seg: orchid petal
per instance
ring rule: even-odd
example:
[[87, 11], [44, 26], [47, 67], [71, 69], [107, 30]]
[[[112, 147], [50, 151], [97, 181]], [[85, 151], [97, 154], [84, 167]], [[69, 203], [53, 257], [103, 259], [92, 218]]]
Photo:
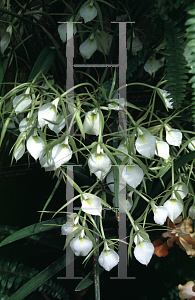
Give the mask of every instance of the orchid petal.
[[[123, 199], [119, 199], [120, 214], [121, 213], [127, 213], [125, 212], [130, 211], [133, 205], [133, 202], [132, 197], [133, 191], [131, 192], [129, 192], [127, 196], [127, 199], [121, 200]], [[113, 199], [113, 206], [115, 202], [115, 196]], [[120, 203], [122, 203], [121, 207], [120, 204]], [[124, 205], [124, 209], [123, 207]]]
[[14, 157], [16, 160], [17, 161], [24, 155], [25, 149], [25, 144], [24, 140], [22, 141], [21, 142], [17, 148], [14, 152]]
[[[115, 93], [114, 97], [108, 102], [113, 102], [108, 104], [108, 108], [110, 108], [112, 110], [121, 110], [123, 109], [121, 108], [125, 106], [125, 99], [120, 97], [120, 94], [116, 93]], [[123, 106], [121, 107], [119, 106]]]
[[81, 237], [81, 235], [80, 235], [76, 237], [70, 242], [70, 247], [76, 256], [85, 256], [92, 250], [93, 246], [93, 244], [91, 240], [86, 236]]
[[169, 143], [171, 145], [178, 146], [178, 148], [181, 144], [182, 138], [182, 133], [177, 129], [173, 129], [168, 127], [164, 128], [166, 129], [166, 139], [167, 143]]
[[168, 215], [168, 211], [166, 207], [162, 206], [159, 206], [153, 205], [154, 220], [156, 224], [162, 225], [164, 224], [166, 220]]
[[142, 169], [137, 165], [136, 164], [133, 164], [126, 166], [122, 172], [122, 179], [126, 181], [128, 185], [134, 188], [135, 188], [140, 184], [143, 179], [144, 174]]
[[86, 23], [94, 19], [97, 15], [97, 9], [92, 5], [88, 5], [84, 6], [84, 7], [80, 9], [80, 14], [82, 18], [83, 18], [85, 23]]
[[195, 204], [193, 204], [189, 209], [189, 210], [188, 214], [191, 219], [194, 220], [195, 220]]
[[1, 38], [0, 43], [0, 48], [3, 55], [4, 53], [4, 52], [8, 46], [9, 45], [12, 33], [12, 25], [10, 25], [6, 28], [8, 29], [6, 29], [2, 26], [0, 30], [0, 34]]
[[167, 208], [168, 212], [168, 216], [173, 223], [174, 221], [181, 213], [183, 209], [183, 205], [180, 201], [180, 200], [172, 198], [168, 200], [164, 203], [164, 205], [163, 206]]
[[101, 216], [102, 207], [101, 203], [101, 199], [98, 197], [94, 195], [85, 193], [85, 194], [82, 195], [82, 205], [81, 209], [86, 213], [93, 215], [97, 215]]
[[89, 59], [97, 49], [97, 43], [95, 39], [93, 38], [89, 38], [87, 39], [80, 45], [79, 50], [82, 56], [86, 58], [87, 59]]
[[[176, 186], [175, 185], [174, 191], [178, 193], [183, 200], [187, 195], [189, 191], [187, 185], [183, 182], [179, 181]], [[177, 198], [177, 195], [176, 196]]]
[[154, 53], [147, 61], [144, 66], [144, 70], [150, 74], [151, 76], [159, 69], [164, 65], [164, 61], [165, 59], [164, 57], [158, 60], [157, 61], [155, 57], [156, 53], [155, 51]]
[[168, 108], [173, 109], [173, 102], [171, 102], [172, 98], [168, 98], [168, 96], [171, 94], [169, 93], [165, 90], [163, 90], [159, 88], [158, 91], [159, 89], [160, 93], [162, 96], [164, 100], [167, 107]]
[[54, 121], [56, 120], [57, 110], [57, 104], [55, 100], [59, 101], [59, 98], [56, 99], [50, 103], [44, 104], [40, 109], [39, 107], [38, 115], [38, 119], [39, 125], [41, 128], [45, 126], [45, 125], [50, 123], [47, 121]]
[[71, 234], [80, 227], [81, 227], [78, 221], [79, 221], [79, 219], [76, 214], [73, 213], [69, 218], [66, 223], [62, 225], [61, 230], [61, 234], [63, 235], [67, 235], [67, 236]]
[[155, 154], [167, 160], [169, 157], [169, 146], [166, 142], [162, 141], [156, 141], [156, 146], [157, 150]]
[[[142, 230], [138, 230], [140, 231], [135, 235], [134, 242], [136, 245], [145, 240], [149, 239], [149, 237], [148, 233], [141, 229]], [[136, 225], [137, 229], [139, 229], [138, 226], [137, 227]]]
[[[48, 127], [57, 134], [65, 127], [66, 121], [64, 117], [61, 122], [57, 125], [50, 123], [48, 123]], [[61, 119], [61, 115], [59, 115], [61, 114], [57, 115], [55, 120], [53, 121], [56, 122], [57, 122], [60, 117]]]
[[[114, 182], [114, 174], [112, 170], [107, 176], [106, 179], [106, 181], [110, 190], [114, 193], [114, 183], [110, 183], [113, 182]], [[118, 177], [120, 177], [119, 180], [119, 191], [121, 191], [125, 186], [126, 188], [126, 183], [125, 179], [121, 176]]]
[[43, 166], [45, 169], [45, 171], [52, 171], [56, 169], [54, 161], [52, 157], [51, 158], [51, 154], [50, 152], [47, 159], [47, 155], [45, 153], [41, 153], [43, 154], [39, 157], [39, 160], [42, 168]]
[[156, 147], [156, 138], [152, 135], [149, 133], [146, 132], [140, 135], [139, 135], [135, 143], [136, 150], [142, 155], [148, 158], [152, 158], [154, 156]]
[[17, 96], [13, 99], [13, 105], [14, 109], [16, 106], [15, 112], [18, 113], [19, 113], [28, 108], [32, 102], [32, 101], [31, 97], [28, 96], [24, 94], [21, 94]]
[[95, 109], [92, 111], [90, 111], [86, 114], [83, 125], [84, 131], [86, 133], [91, 135], [95, 135], [98, 136], [99, 134], [99, 129], [100, 123], [99, 114], [97, 110]]
[[[64, 44], [66, 42], [66, 38], [68, 41], [71, 37], [72, 39], [72, 35], [70, 35], [69, 31], [71, 30], [68, 30], [68, 36], [67, 34], [67, 30], [71, 25], [72, 27], [72, 25], [69, 24], [69, 22], [62, 24], [58, 26], [58, 32], [60, 36], [60, 38]], [[77, 29], [75, 24], [73, 24], [73, 31], [73, 35], [75, 35], [77, 31]]]
[[34, 158], [36, 160], [41, 156], [44, 150], [45, 145], [43, 140], [38, 136], [36, 135], [34, 135], [30, 137], [27, 141], [27, 149], [29, 152]]
[[195, 139], [194, 139], [188, 144], [188, 148], [192, 151], [194, 151], [195, 149]]
[[[134, 36], [132, 42], [132, 54], [133, 56], [137, 55], [137, 52], [141, 50], [142, 50], [143, 46], [141, 41], [140, 41], [138, 37]], [[130, 44], [131, 40], [130, 36], [127, 40], [127, 49], [130, 50]]]
[[102, 251], [99, 257], [98, 261], [100, 265], [101, 266], [107, 271], [109, 271], [116, 266], [119, 262], [119, 257], [117, 253], [113, 250], [108, 247], [108, 248]]
[[[101, 178], [100, 175], [105, 176], [108, 171], [109, 173], [109, 171], [111, 167], [111, 161], [109, 157], [104, 153], [103, 154], [103, 150], [100, 150], [102, 151], [98, 154], [97, 152], [92, 154], [89, 158], [88, 161], [88, 165], [91, 173], [95, 173], [99, 180]], [[101, 171], [101, 173], [98, 172]]]
[[69, 145], [64, 143], [60, 143], [62, 144], [57, 144], [52, 150], [52, 157], [54, 161], [56, 169], [57, 168], [58, 168], [63, 164], [68, 162], [72, 157], [72, 151]]
[[[128, 151], [126, 143], [123, 143], [119, 145], [117, 149], [118, 150], [122, 151], [128, 154]], [[117, 155], [118, 158], [122, 160], [127, 156], [121, 155]]]
[[141, 241], [143, 242], [138, 243], [134, 249], [134, 255], [137, 260], [142, 264], [147, 266], [150, 261], [154, 252], [154, 247], [152, 243], [144, 240], [145, 241]]

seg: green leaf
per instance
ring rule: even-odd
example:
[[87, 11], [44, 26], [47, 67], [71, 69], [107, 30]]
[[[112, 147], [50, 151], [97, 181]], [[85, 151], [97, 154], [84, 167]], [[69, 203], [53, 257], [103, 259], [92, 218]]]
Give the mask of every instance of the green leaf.
[[41, 213], [40, 219], [39, 221], [41, 222], [42, 217], [45, 210], [53, 197], [62, 179], [63, 175], [63, 173], [61, 173], [55, 186], [50, 196], [45, 204], [43, 208], [43, 211]]
[[44, 47], [37, 59], [29, 76], [28, 81], [33, 81], [36, 77], [36, 81], [35, 82], [39, 81], [42, 76], [42, 74], [46, 74], [50, 68], [55, 58], [55, 51], [51, 49], [49, 48], [51, 47]]
[[4, 77], [4, 69], [3, 62], [0, 56], [0, 87], [2, 87], [1, 94], [1, 96], [3, 96], [5, 92], [5, 85], [2, 86], [2, 84]]
[[62, 225], [65, 221], [65, 217], [60, 217], [55, 219], [54, 219], [41, 222], [42, 223], [36, 223], [32, 225], [30, 225], [22, 229], [15, 232], [6, 238], [1, 242], [0, 246], [4, 246], [11, 243], [21, 239], [24, 238], [28, 237], [35, 234], [47, 231], [51, 229], [56, 228], [56, 226]]
[[[41, 272], [31, 279], [18, 290], [11, 296], [9, 300], [22, 300], [28, 295], [36, 289], [42, 284], [49, 279], [68, 265], [74, 260], [71, 259], [72, 255], [69, 254], [71, 253], [66, 253], [68, 254], [64, 255]], [[77, 256], [76, 258], [73, 259], [77, 259]]]
[[114, 90], [116, 82], [116, 67], [114, 73], [114, 74], [111, 87], [109, 95], [109, 100], [110, 100]]
[[83, 280], [78, 284], [75, 290], [76, 291], [80, 291], [88, 287], [93, 284], [94, 281], [93, 278], [92, 270], [91, 272], [87, 274]]
[[94, 4], [97, 10], [98, 16], [99, 18], [102, 31], [103, 31], [103, 19], [101, 10], [97, 2], [95, 0]]
[[90, 178], [89, 174], [86, 169], [80, 166], [75, 166], [74, 169], [74, 173], [76, 177], [77, 175], [79, 179], [84, 182], [90, 185], [92, 185], [96, 182], [91, 178]]
[[[91, 272], [87, 274], [83, 280], [78, 284], [75, 290], [76, 291], [80, 291], [88, 287], [94, 283], [94, 278], [92, 270]], [[99, 276], [103, 273], [104, 269], [103, 268], [99, 268]]]

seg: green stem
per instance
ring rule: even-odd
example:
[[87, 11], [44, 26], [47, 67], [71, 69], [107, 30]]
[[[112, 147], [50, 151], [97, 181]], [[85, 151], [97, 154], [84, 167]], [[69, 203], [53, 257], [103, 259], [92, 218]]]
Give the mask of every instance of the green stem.
[[[95, 296], [95, 300], [100, 300], [100, 287], [99, 270], [99, 265], [98, 261], [99, 255], [99, 248], [98, 246], [94, 252], [94, 263], [93, 267], [94, 275], [94, 282]], [[97, 230], [94, 226], [93, 231], [94, 229], [94, 236], [96, 244], [97, 247], [99, 243], [99, 237], [97, 233], [96, 235]], [[96, 223], [98, 229], [99, 227], [99, 216], [94, 216], [94, 220]]]
[[[114, 166], [113, 174], [114, 176], [114, 189], [115, 199], [114, 204], [116, 211], [116, 219], [118, 219], [118, 212], [119, 214], [118, 208], [119, 206], [118, 201], [119, 185], [119, 170], [117, 166]], [[118, 127], [117, 120], [118, 119], [114, 118], [113, 123], [113, 132], [117, 134], [118, 132]], [[116, 150], [118, 146], [118, 141], [119, 140], [115, 139], [113, 141], [113, 146]], [[119, 163], [119, 161], [118, 157], [115, 156], [115, 158], [118, 165]], [[116, 117], [116, 114], [115, 115]]]

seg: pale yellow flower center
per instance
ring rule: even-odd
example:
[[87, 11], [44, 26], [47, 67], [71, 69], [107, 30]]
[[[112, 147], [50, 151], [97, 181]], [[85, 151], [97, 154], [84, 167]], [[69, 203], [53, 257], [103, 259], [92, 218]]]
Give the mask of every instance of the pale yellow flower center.
[[85, 200], [88, 204], [89, 205], [91, 206], [93, 202], [92, 201], [90, 198], [88, 198]]
[[64, 150], [68, 149], [68, 145], [62, 144], [61, 146], [62, 150]]
[[[94, 122], [97, 118], [97, 114], [91, 113], [91, 115], [89, 117], [90, 122]], [[93, 44], [93, 39], [92, 42]]]
[[50, 111], [54, 112], [52, 111], [56, 111], [56, 109], [55, 105], [51, 105], [50, 110]]
[[33, 136], [33, 139], [35, 143], [37, 143], [39, 139], [39, 137], [37, 136]]
[[143, 142], [145, 142], [146, 138], [144, 134], [143, 135], [139, 135], [139, 140]]

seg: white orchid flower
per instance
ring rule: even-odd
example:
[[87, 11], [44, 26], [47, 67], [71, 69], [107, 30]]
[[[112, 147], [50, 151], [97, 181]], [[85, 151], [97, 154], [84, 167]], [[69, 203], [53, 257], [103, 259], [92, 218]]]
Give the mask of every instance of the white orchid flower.
[[24, 155], [25, 151], [25, 140], [22, 140], [20, 144], [19, 144], [17, 148], [14, 152], [14, 157], [16, 160], [17, 161]]
[[91, 173], [94, 173], [97, 177], [99, 179], [103, 179], [109, 171], [111, 168], [111, 162], [110, 158], [106, 155], [98, 143], [97, 150], [97, 151], [90, 156], [88, 160], [88, 165]]
[[189, 209], [189, 210], [188, 214], [191, 219], [194, 220], [195, 220], [195, 202]]
[[84, 234], [84, 230], [82, 230], [81, 233], [74, 238], [73, 239], [70, 243], [70, 247], [76, 256], [85, 256], [92, 250], [93, 246], [93, 244], [91, 240]]
[[83, 212], [93, 215], [97, 215], [101, 216], [102, 209], [101, 200], [99, 197], [88, 193], [83, 193], [81, 197], [82, 201], [82, 205], [81, 208]]
[[192, 151], [194, 151], [195, 149], [195, 139], [194, 139], [188, 144], [188, 148]]
[[177, 193], [174, 193], [176, 196], [177, 198], [177, 194], [175, 194], [178, 193], [182, 200], [183, 199], [187, 196], [187, 195], [189, 191], [187, 185], [183, 182], [180, 180], [175, 187], [174, 190], [176, 192]]
[[178, 146], [178, 148], [181, 144], [182, 140], [182, 134], [178, 129], [174, 129], [167, 125], [165, 126], [166, 134], [166, 140], [169, 145]]
[[48, 157], [44, 151], [40, 157], [39, 156], [39, 161], [41, 165], [41, 167], [45, 168], [45, 171], [54, 171], [56, 169], [54, 161], [52, 157], [52, 156], [51, 152], [48, 153]]
[[[134, 31], [133, 33], [132, 48], [132, 54], [133, 56], [137, 55], [137, 52], [141, 50], [142, 50], [143, 46], [142, 43], [137, 36], [134, 35]], [[127, 40], [127, 49], [130, 50], [131, 37], [130, 36]]]
[[138, 225], [137, 227], [136, 225], [136, 229], [139, 230], [138, 233], [137, 232], [134, 238], [134, 242], [136, 245], [141, 242], [145, 240], [149, 240], [149, 236], [143, 229], [139, 229]]
[[116, 266], [119, 262], [119, 255], [113, 250], [109, 248], [106, 242], [104, 244], [104, 249], [101, 253], [98, 259], [99, 264], [107, 271], [109, 271]]
[[80, 15], [84, 20], [85, 24], [86, 23], [94, 19], [97, 15], [97, 10], [93, 5], [93, 1], [91, 1], [89, 5], [87, 5], [80, 9]]
[[[114, 193], [114, 172], [112, 171], [107, 175], [106, 180], [106, 181], [110, 190]], [[125, 186], [126, 188], [126, 183], [125, 179], [123, 179], [122, 175], [121, 177], [119, 172], [119, 174], [119, 191], [121, 191]]]
[[134, 255], [137, 260], [142, 264], [144, 265], [148, 265], [154, 253], [154, 247], [152, 243], [146, 240], [142, 240], [144, 241], [139, 242], [134, 249]]
[[168, 96], [171, 94], [169, 93], [165, 90], [163, 90], [159, 88], [158, 89], [159, 91], [164, 100], [167, 107], [168, 108], [173, 109], [173, 102], [171, 102], [172, 98], [168, 98]]
[[43, 154], [45, 145], [43, 140], [36, 134], [35, 134], [31, 136], [30, 137], [27, 141], [27, 149], [31, 155], [36, 160]]
[[97, 50], [105, 54], [106, 55], [108, 55], [109, 54], [112, 41], [113, 36], [108, 34], [107, 33], [103, 31], [101, 33], [98, 29], [96, 32], [95, 40], [96, 38], [97, 46]]
[[171, 198], [165, 202], [163, 206], [167, 208], [168, 212], [168, 216], [173, 223], [174, 221], [181, 213], [183, 209], [183, 205], [180, 200], [179, 200], [175, 198]]
[[0, 31], [0, 38], [1, 36], [0, 45], [0, 49], [2, 54], [4, 55], [4, 52], [8, 46], [9, 45], [12, 33], [12, 25], [9, 25], [6, 29], [2, 24]]
[[128, 165], [123, 169], [122, 173], [122, 177], [124, 181], [126, 181], [127, 184], [132, 187], [135, 188], [140, 184], [143, 179], [144, 175], [143, 170], [136, 164], [130, 164], [132, 165]]
[[165, 57], [163, 57], [160, 59], [156, 60], [155, 55], [156, 55], [156, 51], [154, 51], [154, 53], [148, 60], [145, 64], [144, 66], [144, 70], [150, 74], [151, 76], [154, 75], [157, 70], [161, 68], [164, 64]]
[[15, 109], [16, 114], [17, 114], [28, 108], [32, 102], [32, 100], [30, 96], [28, 94], [28, 90], [25, 92], [27, 93], [21, 94], [17, 96], [13, 99], [13, 106]]
[[135, 143], [136, 150], [142, 155], [148, 158], [152, 158], [154, 156], [156, 147], [156, 138], [154, 136], [147, 132], [145, 132], [140, 134], [139, 134], [137, 139]]
[[[128, 151], [126, 142], [123, 142], [125, 143], [121, 143], [118, 147], [117, 150], [123, 151], [124, 152], [128, 154]], [[124, 155], [117, 155], [117, 157], [123, 161], [126, 156]]]
[[68, 138], [67, 136], [64, 142], [53, 147], [52, 152], [52, 158], [54, 162], [55, 166], [55, 168], [58, 168], [63, 164], [67, 163], [72, 157], [72, 152], [71, 148], [68, 143]]
[[151, 203], [152, 208], [154, 215], [154, 220], [156, 224], [162, 225], [164, 224], [166, 220], [168, 215], [168, 211], [166, 207], [162, 206], [157, 206], [153, 203]]
[[41, 107], [39, 108], [38, 115], [38, 121], [39, 125], [41, 128], [45, 126], [47, 124], [49, 124], [49, 121], [55, 121], [56, 119], [57, 111], [57, 107], [59, 100], [59, 98], [57, 98], [50, 103], [45, 104]]
[[[69, 28], [71, 28], [72, 25], [69, 22], [65, 23], [64, 23], [58, 26], [58, 31], [60, 38], [64, 44], [66, 41], [67, 40], [68, 40], [72, 38], [72, 36], [69, 31], [70, 31]], [[74, 23], [73, 25], [73, 35], [75, 35], [77, 31], [76, 25]], [[72, 22], [73, 18], [72, 19], [71, 17], [70, 22]]]
[[169, 146], [166, 142], [162, 141], [156, 141], [156, 149], [155, 154], [160, 157], [164, 158], [166, 160], [170, 159], [169, 158]]
[[[119, 203], [120, 202], [119, 204], [120, 210], [119, 208], [121, 214], [122, 213], [127, 213], [125, 212], [130, 211], [133, 205], [132, 194], [133, 196], [133, 191], [132, 191], [127, 194], [127, 198], [123, 200], [121, 199], [119, 199]], [[113, 206], [115, 202], [115, 197], [113, 197]], [[122, 205], [120, 205], [121, 202]]]
[[27, 135], [30, 131], [30, 130], [33, 126], [32, 122], [33, 123], [32, 119], [29, 118], [29, 112], [27, 116], [27, 117], [22, 119], [22, 121], [20, 121], [19, 126], [19, 131], [22, 132], [26, 131]]
[[[56, 124], [48, 123], [48, 127], [58, 135], [58, 133], [65, 127], [66, 121], [64, 117], [61, 122], [57, 125]], [[58, 122], [59, 118], [60, 120], [63, 114], [57, 114], [56, 116], [56, 120], [55, 118], [54, 122]]]
[[[124, 109], [125, 103], [125, 99], [120, 97], [120, 94], [116, 93], [115, 93], [114, 97], [108, 102], [112, 102], [108, 104], [108, 108], [110, 108], [112, 110], [122, 110], [122, 107], [123, 107]], [[121, 107], [119, 106], [123, 106]]]
[[89, 38], [84, 41], [79, 47], [79, 52], [80, 50], [81, 55], [87, 59], [89, 59], [97, 49], [97, 42], [95, 38], [94, 39], [94, 34], [92, 34]]
[[86, 133], [91, 135], [95, 135], [97, 136], [99, 135], [99, 131], [100, 121], [98, 109], [95, 108], [93, 111], [90, 111], [86, 114], [83, 125], [84, 131]]
[[63, 235], [67, 235], [67, 236], [71, 234], [75, 231], [80, 227], [81, 227], [79, 223], [79, 218], [76, 214], [72, 213], [69, 217], [69, 218], [66, 223], [62, 225], [61, 230], [61, 234]]

